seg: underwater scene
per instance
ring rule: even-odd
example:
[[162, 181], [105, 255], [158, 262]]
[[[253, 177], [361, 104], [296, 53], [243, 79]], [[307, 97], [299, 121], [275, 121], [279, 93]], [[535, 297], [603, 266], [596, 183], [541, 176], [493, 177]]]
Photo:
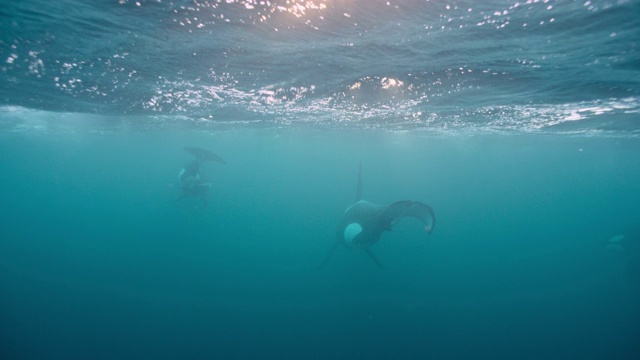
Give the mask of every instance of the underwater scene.
[[462, 0], [272, 0], [57, 0], [0, 1], [0, 359], [638, 359], [640, 353], [640, 0]]

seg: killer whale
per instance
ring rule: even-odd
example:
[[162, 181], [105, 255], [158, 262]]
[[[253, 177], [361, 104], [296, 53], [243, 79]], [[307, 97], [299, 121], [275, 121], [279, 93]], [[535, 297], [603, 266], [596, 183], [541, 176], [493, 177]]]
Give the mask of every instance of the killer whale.
[[435, 215], [433, 209], [428, 205], [417, 201], [407, 200], [397, 201], [388, 206], [378, 205], [362, 199], [362, 163], [360, 163], [358, 171], [358, 178], [356, 196], [356, 202], [346, 209], [337, 230], [336, 239], [332, 247], [325, 256], [322, 267], [326, 265], [340, 244], [348, 248], [362, 249], [379, 267], [383, 266], [372, 251], [370, 247], [378, 242], [383, 232], [390, 231], [399, 219], [406, 217], [415, 218], [423, 222], [425, 231], [429, 234], [433, 231], [435, 224]]
[[620, 259], [624, 264], [625, 276], [628, 283], [632, 286], [636, 288], [640, 287], [640, 224], [635, 224], [626, 228], [626, 231], [621, 234], [613, 236], [606, 240], [604, 244], [606, 248], [620, 254]]
[[226, 162], [219, 156], [207, 150], [195, 147], [185, 147], [184, 150], [194, 155], [196, 159], [188, 163], [183, 167], [179, 173], [178, 177], [181, 182], [185, 181], [187, 178], [192, 177], [199, 178], [199, 169], [201, 165], [204, 161], [211, 161], [226, 164]]
[[204, 161], [210, 161], [226, 164], [225, 160], [219, 156], [207, 150], [196, 147], [185, 147], [184, 150], [192, 154], [196, 159], [186, 164], [180, 171], [178, 175], [178, 179], [181, 185], [181, 193], [178, 197], [178, 200], [188, 196], [199, 196], [201, 197], [206, 195], [212, 184], [200, 178], [200, 167]]

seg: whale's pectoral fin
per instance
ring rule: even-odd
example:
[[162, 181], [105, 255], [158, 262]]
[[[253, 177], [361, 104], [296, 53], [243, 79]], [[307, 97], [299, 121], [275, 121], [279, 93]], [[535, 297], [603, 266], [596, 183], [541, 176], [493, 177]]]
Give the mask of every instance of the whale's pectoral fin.
[[370, 248], [364, 248], [365, 253], [376, 263], [376, 265], [383, 269], [384, 269], [384, 267], [379, 261], [375, 255]]
[[219, 156], [207, 150], [195, 147], [185, 147], [184, 150], [190, 153], [195, 156], [198, 160], [199, 161], [205, 161], [205, 160], [217, 162], [221, 163], [226, 164], [225, 160], [223, 159]]
[[435, 224], [435, 215], [433, 209], [429, 206], [423, 203], [414, 201], [404, 214], [404, 216], [412, 217], [420, 220], [425, 224], [425, 229], [429, 234], [433, 231]]
[[402, 217], [412, 217], [424, 222], [426, 233], [431, 233], [435, 225], [435, 215], [431, 207], [420, 202], [412, 201], [399, 201], [392, 204], [387, 207], [382, 214], [382, 218], [389, 222], [388, 226], [389, 228]]
[[321, 269], [325, 267], [328, 262], [336, 250], [340, 243], [340, 241], [339, 240], [334, 243], [334, 244], [327, 253], [320, 267]]

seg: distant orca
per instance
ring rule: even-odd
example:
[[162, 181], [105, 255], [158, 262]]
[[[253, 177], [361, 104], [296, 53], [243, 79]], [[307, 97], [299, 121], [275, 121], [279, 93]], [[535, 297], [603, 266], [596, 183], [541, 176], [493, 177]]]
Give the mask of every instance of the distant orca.
[[183, 149], [196, 157], [194, 161], [189, 162], [179, 173], [178, 178], [181, 184], [181, 193], [176, 200], [182, 199], [188, 196], [200, 197], [204, 197], [211, 187], [211, 183], [202, 180], [199, 173], [200, 165], [205, 161], [211, 161], [226, 164], [226, 162], [219, 156], [213, 153], [203, 149], [195, 147], [186, 147]]
[[640, 286], [640, 226], [636, 225], [629, 228], [627, 233], [613, 236], [608, 239], [605, 243], [605, 247], [610, 250], [621, 253], [625, 262], [625, 269], [628, 281], [632, 286], [636, 287]]
[[606, 242], [605, 247], [609, 249], [622, 252], [627, 251], [628, 241], [625, 235], [617, 235], [609, 238]]
[[359, 165], [356, 202], [346, 209], [337, 232], [337, 239], [333, 246], [326, 255], [322, 265], [324, 267], [340, 244], [348, 248], [358, 248], [363, 250], [379, 267], [383, 267], [369, 247], [378, 242], [383, 232], [391, 230], [398, 220], [404, 217], [411, 217], [421, 220], [424, 224], [424, 228], [428, 234], [432, 233], [435, 223], [435, 215], [431, 207], [423, 203], [409, 200], [395, 202], [388, 206], [377, 205], [361, 199], [362, 185], [362, 164]]
[[183, 182], [190, 177], [199, 178], [199, 169], [201, 164], [205, 161], [211, 161], [226, 164], [225, 160], [213, 153], [203, 149], [195, 147], [185, 147], [184, 150], [190, 153], [196, 157], [194, 161], [189, 162], [179, 173], [179, 180]]

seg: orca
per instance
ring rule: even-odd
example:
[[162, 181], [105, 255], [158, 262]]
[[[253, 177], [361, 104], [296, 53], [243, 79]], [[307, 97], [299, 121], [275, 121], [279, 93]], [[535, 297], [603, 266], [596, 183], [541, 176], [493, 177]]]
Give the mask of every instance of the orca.
[[605, 243], [605, 247], [610, 250], [621, 254], [621, 258], [624, 263], [624, 269], [626, 273], [626, 278], [629, 284], [636, 288], [640, 287], [640, 224], [636, 224], [632, 226], [628, 226], [627, 231], [624, 233], [610, 237]]
[[370, 247], [379, 241], [382, 233], [392, 230], [393, 226], [402, 218], [409, 217], [415, 218], [421, 221], [427, 234], [431, 234], [435, 225], [435, 215], [433, 210], [430, 206], [418, 201], [407, 200], [397, 201], [388, 206], [378, 205], [362, 199], [362, 163], [359, 165], [356, 198], [356, 202], [347, 208], [337, 230], [337, 238], [332, 247], [325, 256], [322, 267], [326, 265], [340, 244], [347, 248], [362, 249], [379, 267], [383, 268], [383, 266], [372, 251]]
[[182, 182], [191, 177], [199, 178], [199, 169], [201, 165], [204, 161], [211, 161], [226, 164], [226, 162], [219, 156], [207, 150], [195, 147], [185, 147], [184, 150], [190, 153], [196, 157], [196, 159], [188, 163], [183, 167], [179, 173], [178, 178]]
[[605, 246], [607, 248], [616, 251], [620, 252], [624, 252], [627, 251], [628, 245], [628, 240], [626, 236], [627, 235], [621, 234], [620, 235], [616, 235], [611, 237], [606, 241]]
[[181, 186], [181, 193], [176, 200], [180, 200], [188, 196], [200, 197], [204, 197], [208, 192], [211, 187], [211, 183], [201, 179], [199, 170], [202, 163], [206, 161], [210, 161], [219, 163], [226, 164], [225, 160], [219, 156], [207, 150], [195, 147], [185, 147], [184, 150], [192, 154], [196, 159], [186, 164], [179, 172], [178, 176]]

